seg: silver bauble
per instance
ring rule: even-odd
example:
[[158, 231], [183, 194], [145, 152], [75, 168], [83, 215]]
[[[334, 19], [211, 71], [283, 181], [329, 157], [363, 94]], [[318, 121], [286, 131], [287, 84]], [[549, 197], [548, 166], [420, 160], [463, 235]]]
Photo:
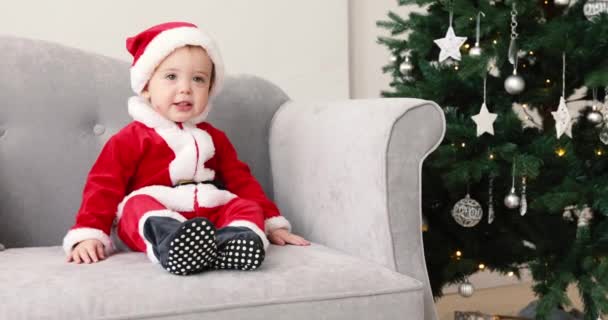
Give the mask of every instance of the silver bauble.
[[410, 61], [406, 59], [403, 63], [400, 64], [399, 69], [402, 75], [408, 75], [414, 68], [414, 67]]
[[452, 210], [452, 215], [456, 222], [460, 225], [464, 227], [472, 227], [476, 225], [481, 221], [483, 213], [481, 205], [475, 200], [471, 198], [469, 194], [467, 194], [466, 197], [458, 201], [455, 205]]
[[469, 55], [475, 57], [479, 57], [482, 53], [483, 52], [482, 48], [477, 45], [476, 45], [469, 50]]
[[514, 209], [519, 207], [520, 203], [520, 198], [515, 192], [515, 188], [511, 188], [511, 190], [509, 194], [504, 198], [504, 203], [507, 208]]
[[589, 122], [596, 125], [602, 123], [603, 121], [603, 115], [598, 111], [594, 108], [594, 110], [590, 111], [587, 115], [586, 117]]
[[466, 282], [461, 284], [460, 284], [458, 288], [458, 293], [463, 297], [467, 298], [472, 296], [474, 292], [474, 288], [472, 284], [468, 282]]
[[512, 74], [505, 80], [504, 85], [505, 89], [509, 94], [514, 95], [521, 93], [525, 88], [525, 83], [524, 79], [520, 76], [516, 74]]
[[603, 13], [608, 13], [608, 4], [603, 0], [588, 0], [585, 4], [583, 8], [583, 11], [585, 16], [589, 21], [593, 21], [595, 17], [596, 17]]
[[554, 0], [554, 4], [557, 6], [559, 6], [564, 7], [569, 5], [570, 1], [568, 0]]

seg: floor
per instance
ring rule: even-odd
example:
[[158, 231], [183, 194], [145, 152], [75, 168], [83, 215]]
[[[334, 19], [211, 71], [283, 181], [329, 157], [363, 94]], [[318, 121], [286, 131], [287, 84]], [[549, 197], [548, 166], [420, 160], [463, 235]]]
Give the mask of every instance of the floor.
[[[437, 311], [440, 320], [454, 320], [454, 311], [478, 311], [487, 314], [509, 316], [516, 316], [518, 312], [535, 299], [534, 293], [531, 288], [531, 282], [499, 287], [476, 290], [472, 297], [464, 298], [456, 293], [446, 294], [436, 302]], [[582, 310], [582, 305], [575, 287], [571, 286], [568, 290], [568, 295], [573, 303], [573, 307]]]

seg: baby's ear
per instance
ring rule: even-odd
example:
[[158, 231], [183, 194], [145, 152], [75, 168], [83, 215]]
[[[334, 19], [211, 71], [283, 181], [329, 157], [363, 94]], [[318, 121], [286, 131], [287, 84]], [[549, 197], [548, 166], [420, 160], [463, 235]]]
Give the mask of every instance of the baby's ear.
[[142, 97], [149, 101], [150, 99], [150, 94], [148, 90], [148, 85], [146, 85], [142, 91], [141, 94]]

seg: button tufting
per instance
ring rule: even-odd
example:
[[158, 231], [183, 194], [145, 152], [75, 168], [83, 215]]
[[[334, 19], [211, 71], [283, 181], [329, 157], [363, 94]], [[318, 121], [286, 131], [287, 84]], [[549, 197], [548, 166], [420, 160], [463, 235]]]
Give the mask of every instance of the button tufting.
[[104, 126], [100, 124], [96, 124], [93, 129], [94, 134], [98, 136], [103, 134], [105, 132], [105, 128]]

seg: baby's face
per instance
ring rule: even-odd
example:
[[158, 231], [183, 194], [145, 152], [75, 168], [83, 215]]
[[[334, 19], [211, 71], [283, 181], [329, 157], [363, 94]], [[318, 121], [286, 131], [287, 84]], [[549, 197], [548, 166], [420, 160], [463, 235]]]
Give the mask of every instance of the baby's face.
[[142, 94], [150, 103], [154, 109], [167, 119], [176, 122], [184, 122], [203, 113], [207, 106], [211, 82], [213, 64], [205, 50], [200, 47], [182, 47], [177, 49], [164, 59], [154, 72]]

